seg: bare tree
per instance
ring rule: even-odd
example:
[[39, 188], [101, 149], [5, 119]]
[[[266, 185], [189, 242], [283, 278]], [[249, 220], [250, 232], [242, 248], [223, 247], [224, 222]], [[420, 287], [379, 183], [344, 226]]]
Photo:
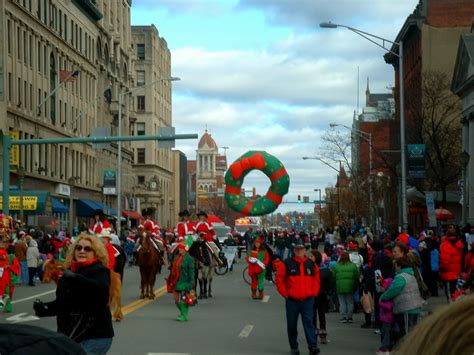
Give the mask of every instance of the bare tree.
[[325, 133], [322, 137], [323, 145], [320, 151], [320, 156], [323, 160], [339, 164], [340, 160], [348, 169], [351, 176], [353, 172], [352, 170], [351, 157], [351, 135], [350, 131], [346, 131], [349, 133], [343, 133], [339, 130], [333, 128], [325, 132]]
[[460, 156], [462, 144], [461, 107], [459, 98], [450, 91], [450, 81], [446, 73], [434, 71], [427, 71], [423, 74], [421, 85], [422, 100], [412, 100], [413, 104], [421, 103], [421, 108], [410, 105], [407, 108], [413, 119], [407, 128], [409, 142], [426, 144], [426, 156], [427, 168], [426, 179], [422, 182], [415, 180], [415, 184], [421, 185], [421, 189], [438, 190], [442, 192], [443, 205], [446, 205], [446, 193], [449, 188], [455, 185], [460, 176], [461, 170]]

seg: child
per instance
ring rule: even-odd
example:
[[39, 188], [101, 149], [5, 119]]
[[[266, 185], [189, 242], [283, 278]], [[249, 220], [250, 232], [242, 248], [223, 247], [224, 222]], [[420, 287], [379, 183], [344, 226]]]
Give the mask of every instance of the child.
[[[261, 236], [257, 236], [255, 240], [251, 249], [248, 253], [247, 259], [248, 267], [248, 273], [251, 279], [251, 297], [254, 299], [263, 299], [264, 295], [264, 285], [265, 271], [270, 259], [268, 252], [264, 246]], [[257, 298], [257, 288], [259, 293]]]
[[325, 313], [328, 312], [328, 298], [332, 287], [334, 283], [332, 273], [325, 261], [328, 261], [328, 257], [324, 254], [323, 256], [318, 250], [312, 250], [311, 252], [314, 257], [314, 261], [319, 268], [320, 272], [320, 290], [318, 295], [315, 299], [313, 310], [313, 323], [317, 329], [317, 321], [319, 318], [319, 327], [318, 332], [321, 340], [321, 344], [327, 344], [327, 340], [326, 321]]
[[[392, 325], [394, 321], [393, 310], [393, 299], [388, 301], [379, 301], [380, 309], [380, 321], [382, 325], [381, 330], [381, 339], [382, 343], [380, 349], [375, 353], [378, 355], [384, 355], [389, 354], [392, 346], [391, 337]], [[393, 280], [392, 278], [388, 278], [382, 281], [382, 289], [387, 290], [391, 284]]]

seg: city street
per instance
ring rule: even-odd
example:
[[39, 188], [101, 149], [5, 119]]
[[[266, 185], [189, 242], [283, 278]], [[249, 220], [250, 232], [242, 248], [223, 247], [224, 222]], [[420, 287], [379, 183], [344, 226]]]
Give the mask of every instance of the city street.
[[[190, 320], [186, 323], [179, 323], [174, 320], [178, 313], [169, 294], [165, 294], [163, 275], [159, 275], [155, 293], [161, 295], [153, 302], [139, 300], [139, 276], [137, 267], [126, 267], [123, 297], [125, 319], [119, 323], [114, 323], [115, 336], [113, 345], [109, 354], [280, 354], [289, 354], [289, 349], [286, 333], [286, 325], [283, 299], [278, 294], [274, 285], [266, 283], [266, 298], [262, 301], [254, 301], [249, 296], [249, 289], [242, 279], [242, 271], [245, 265], [242, 259], [234, 267], [234, 271], [223, 276], [215, 276], [213, 284], [213, 298], [200, 301], [198, 305], [190, 310]], [[372, 354], [379, 344], [378, 337], [372, 329], [360, 329], [363, 319], [361, 314], [354, 314], [354, 324], [339, 324], [337, 313], [328, 313], [328, 322], [329, 344], [320, 346], [322, 354]], [[55, 318], [38, 319], [33, 316], [32, 303], [37, 297], [46, 302], [54, 298], [54, 286], [39, 284], [35, 287], [17, 287], [13, 314], [0, 314], [0, 322], [22, 322], [55, 330]], [[300, 349], [304, 355], [307, 351], [302, 327], [300, 325], [299, 336]]]

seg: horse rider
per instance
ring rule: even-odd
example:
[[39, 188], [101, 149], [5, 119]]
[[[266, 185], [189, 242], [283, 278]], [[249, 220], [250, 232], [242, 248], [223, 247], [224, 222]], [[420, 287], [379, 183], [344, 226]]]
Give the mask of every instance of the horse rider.
[[109, 229], [110, 231], [111, 226], [109, 222], [105, 217], [104, 211], [100, 209], [96, 209], [94, 213], [94, 219], [95, 219], [94, 223], [90, 225], [89, 230], [90, 233], [94, 235], [99, 234], [101, 233], [103, 229]]
[[216, 236], [216, 234], [212, 226], [207, 222], [208, 214], [204, 211], [200, 211], [197, 216], [198, 216], [199, 220], [195, 228], [197, 233], [201, 238], [201, 239], [205, 241], [210, 248], [219, 265], [223, 265], [223, 262], [220, 260], [219, 255], [221, 248], [220, 244]]
[[195, 228], [193, 224], [189, 219], [190, 215], [189, 211], [186, 209], [182, 211], [177, 215], [181, 218], [181, 220], [177, 225], [177, 234], [178, 238], [182, 238], [186, 239], [190, 236], [194, 235], [196, 232]]

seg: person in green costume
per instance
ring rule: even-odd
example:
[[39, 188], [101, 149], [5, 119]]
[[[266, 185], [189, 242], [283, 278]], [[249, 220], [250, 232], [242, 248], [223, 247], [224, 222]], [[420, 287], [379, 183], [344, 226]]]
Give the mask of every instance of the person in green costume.
[[[264, 287], [265, 271], [270, 259], [268, 253], [265, 248], [263, 244], [263, 240], [259, 234], [253, 244], [252, 248], [248, 251], [246, 260], [248, 264], [248, 273], [251, 279], [251, 297], [254, 299], [263, 299], [264, 295]], [[259, 293], [257, 297], [257, 295], [257, 288]]]
[[188, 295], [193, 289], [195, 266], [194, 259], [188, 253], [189, 247], [184, 243], [180, 243], [177, 248], [178, 254], [173, 263], [170, 270], [170, 275], [166, 278], [167, 282], [167, 292], [172, 293], [177, 307], [179, 309], [180, 313], [176, 319], [178, 321], [188, 321], [189, 305], [193, 302], [189, 299]]

